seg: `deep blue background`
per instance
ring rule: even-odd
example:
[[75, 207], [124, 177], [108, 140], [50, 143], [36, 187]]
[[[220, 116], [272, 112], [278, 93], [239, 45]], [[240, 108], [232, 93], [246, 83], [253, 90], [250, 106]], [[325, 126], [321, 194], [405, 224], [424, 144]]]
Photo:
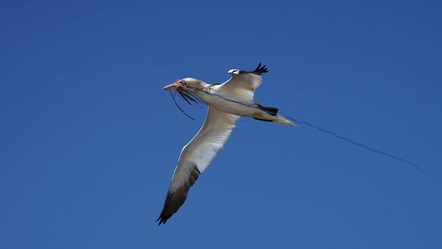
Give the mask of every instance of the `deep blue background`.
[[[442, 132], [442, 18], [440, 1], [172, 1], [7, 1], [0, 2], [0, 248], [371, 248], [442, 248]], [[194, 135], [203, 123], [206, 106], [190, 107], [182, 100], [180, 105], [197, 121], [191, 121], [179, 111], [162, 87], [180, 78], [194, 77], [210, 83], [221, 83], [229, 79], [228, 70], [232, 68], [251, 70], [261, 61], [270, 68], [255, 96], [262, 105], [278, 107], [283, 114], [312, 123], [373, 147], [413, 161], [426, 170], [429, 177], [407, 164], [371, 152], [304, 125], [300, 129], [244, 118], [239, 120], [229, 141], [192, 188], [185, 204], [164, 226], [157, 227], [154, 221], [159, 215], [181, 149]]]

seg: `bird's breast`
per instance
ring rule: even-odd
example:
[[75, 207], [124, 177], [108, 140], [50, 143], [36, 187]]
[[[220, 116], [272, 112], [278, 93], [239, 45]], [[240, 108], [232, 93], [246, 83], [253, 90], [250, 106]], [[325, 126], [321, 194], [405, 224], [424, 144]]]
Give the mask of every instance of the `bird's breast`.
[[[219, 93], [215, 92], [205, 92], [199, 94], [200, 99], [208, 105], [213, 107], [219, 110], [227, 113], [234, 114], [240, 116], [254, 116], [257, 110], [256, 106], [252, 104], [247, 103], [243, 100], [236, 99], [230, 96], [223, 95]], [[247, 101], [250, 102], [252, 101]]]

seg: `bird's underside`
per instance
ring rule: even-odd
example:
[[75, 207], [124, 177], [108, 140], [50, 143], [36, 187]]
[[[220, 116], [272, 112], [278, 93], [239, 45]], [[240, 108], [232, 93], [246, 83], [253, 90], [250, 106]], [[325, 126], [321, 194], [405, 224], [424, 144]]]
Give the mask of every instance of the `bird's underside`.
[[188, 78], [177, 81], [165, 87], [164, 90], [173, 90], [177, 92], [190, 103], [189, 100], [197, 102], [195, 98], [200, 99], [208, 105], [207, 115], [204, 124], [195, 136], [183, 149], [180, 155], [166, 198], [163, 209], [157, 221], [158, 225], [163, 224], [175, 213], [186, 200], [188, 191], [218, 152], [223, 146], [229, 137], [237, 119], [242, 116], [248, 116], [263, 121], [274, 122], [285, 125], [295, 125], [277, 113], [278, 109], [271, 107], [267, 107], [260, 105], [253, 99], [254, 91], [262, 82], [261, 74], [268, 72], [266, 67], [260, 65], [253, 71], [245, 71], [233, 69], [228, 72], [233, 76], [229, 81], [219, 85], [211, 85], [195, 79]]

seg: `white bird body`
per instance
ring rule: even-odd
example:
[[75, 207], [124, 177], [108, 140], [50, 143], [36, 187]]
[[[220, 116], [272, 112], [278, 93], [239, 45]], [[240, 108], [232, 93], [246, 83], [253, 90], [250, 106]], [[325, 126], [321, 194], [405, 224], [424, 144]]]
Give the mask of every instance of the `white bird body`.
[[212, 106], [221, 111], [232, 114], [240, 116], [247, 116], [251, 117], [257, 114], [257, 107], [250, 107], [253, 103], [250, 102], [250, 100], [226, 94], [222, 90], [222, 85], [213, 85], [215, 86], [210, 86], [202, 91], [196, 93], [201, 100], [205, 102], [208, 106]]
[[293, 125], [293, 123], [285, 119], [284, 120], [280, 114], [272, 115], [267, 112], [257, 108], [257, 102], [255, 102], [253, 98], [248, 98], [244, 96], [230, 94], [223, 90], [223, 85], [213, 85], [204, 89], [204, 91], [200, 91], [195, 93], [201, 100], [209, 106], [211, 106], [223, 112], [240, 116], [245, 117], [250, 117], [263, 120], [270, 121], [286, 125]]
[[278, 109], [270, 107], [262, 106], [253, 99], [255, 89], [262, 83], [261, 73], [267, 73], [267, 69], [259, 64], [257, 68], [251, 72], [234, 69], [229, 71], [233, 78], [222, 84], [209, 84], [193, 78], [186, 78], [175, 82], [165, 87], [164, 90], [175, 90], [190, 104], [189, 100], [196, 102], [195, 98], [198, 98], [208, 105], [207, 115], [204, 124], [192, 140], [183, 148], [179, 158], [177, 167], [175, 169], [163, 209], [157, 221], [159, 220], [159, 225], [166, 222], [179, 208], [184, 202], [187, 196], [188, 191], [200, 175], [223, 146], [229, 137], [235, 125], [236, 120], [242, 116], [251, 117], [263, 121], [275, 122], [284, 125], [296, 126], [293, 123], [277, 113]]

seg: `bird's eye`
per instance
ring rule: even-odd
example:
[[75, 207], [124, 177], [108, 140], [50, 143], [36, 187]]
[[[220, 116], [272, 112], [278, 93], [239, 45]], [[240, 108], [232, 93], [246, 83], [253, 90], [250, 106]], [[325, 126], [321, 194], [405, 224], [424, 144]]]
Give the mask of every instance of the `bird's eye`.
[[187, 82], [185, 80], [181, 80], [180, 83], [183, 85], [187, 85]]

